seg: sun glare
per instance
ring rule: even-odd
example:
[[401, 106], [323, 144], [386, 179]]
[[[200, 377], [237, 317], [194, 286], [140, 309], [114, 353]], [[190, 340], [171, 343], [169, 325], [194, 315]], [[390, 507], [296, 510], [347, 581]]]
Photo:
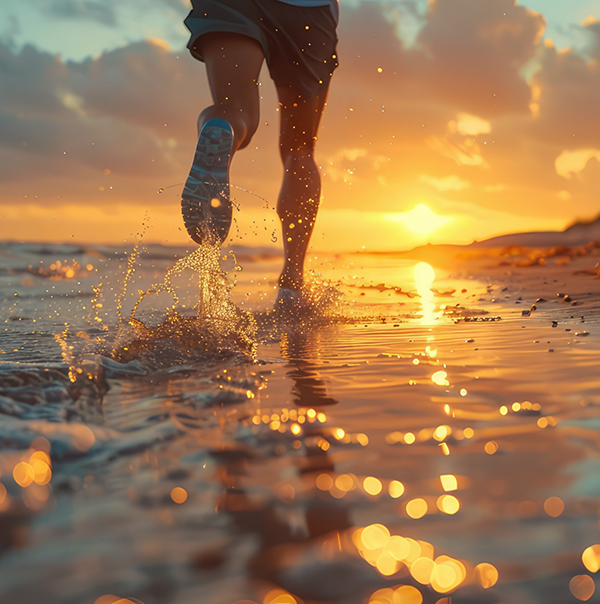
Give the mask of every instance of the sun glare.
[[428, 263], [422, 262], [418, 262], [414, 268], [414, 275], [417, 291], [420, 297], [421, 307], [421, 323], [428, 325], [433, 324], [441, 317], [441, 312], [435, 310], [434, 293], [431, 288], [435, 279], [435, 271]]
[[402, 222], [406, 227], [416, 233], [423, 234], [429, 234], [444, 225], [451, 219], [436, 215], [429, 207], [424, 204], [420, 203], [411, 210], [406, 212], [395, 215], [390, 219]]

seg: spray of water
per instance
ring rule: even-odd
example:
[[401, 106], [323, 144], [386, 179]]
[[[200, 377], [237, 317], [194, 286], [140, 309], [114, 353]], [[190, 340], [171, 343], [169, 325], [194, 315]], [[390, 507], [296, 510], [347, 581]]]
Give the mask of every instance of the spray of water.
[[[250, 360], [255, 360], [257, 342], [256, 337], [256, 324], [251, 314], [236, 307], [231, 300], [231, 290], [234, 284], [220, 266], [220, 249], [207, 243], [202, 245], [189, 255], [179, 260], [167, 273], [162, 282], [154, 284], [145, 291], [139, 293], [138, 299], [127, 317], [123, 316], [122, 301], [119, 305], [120, 322], [110, 353], [112, 358], [121, 362], [143, 358], [152, 364], [173, 364], [198, 360], [216, 360], [229, 356], [240, 355]], [[127, 271], [134, 271], [134, 263], [130, 262]], [[192, 302], [183, 303], [191, 298]]]

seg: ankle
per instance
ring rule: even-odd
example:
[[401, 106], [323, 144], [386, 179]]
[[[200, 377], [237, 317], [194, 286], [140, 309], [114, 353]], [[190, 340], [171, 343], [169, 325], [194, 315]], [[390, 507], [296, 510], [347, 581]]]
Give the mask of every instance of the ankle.
[[293, 278], [287, 275], [281, 275], [278, 282], [279, 289], [296, 290], [302, 290], [303, 280], [302, 276], [295, 278]]

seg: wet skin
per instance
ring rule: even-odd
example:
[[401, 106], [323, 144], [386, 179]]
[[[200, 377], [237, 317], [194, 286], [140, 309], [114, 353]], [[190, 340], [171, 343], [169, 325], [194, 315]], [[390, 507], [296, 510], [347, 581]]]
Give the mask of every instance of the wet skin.
[[[280, 155], [284, 168], [284, 176], [278, 199], [277, 210], [281, 222], [284, 246], [284, 266], [279, 279], [279, 288], [300, 289], [303, 283], [304, 261], [318, 210], [321, 188], [320, 174], [314, 159], [314, 153], [318, 128], [326, 102], [327, 90], [313, 98], [303, 98], [299, 92], [289, 88], [277, 87], [281, 118], [279, 138]], [[210, 33], [201, 37], [199, 41], [206, 66], [213, 104], [202, 111], [198, 120], [199, 130], [208, 119], [219, 117], [226, 119], [232, 126], [234, 134], [234, 152], [247, 147], [258, 127], [260, 114], [258, 81], [259, 73], [265, 57], [261, 46], [257, 41], [245, 36], [227, 33]]]

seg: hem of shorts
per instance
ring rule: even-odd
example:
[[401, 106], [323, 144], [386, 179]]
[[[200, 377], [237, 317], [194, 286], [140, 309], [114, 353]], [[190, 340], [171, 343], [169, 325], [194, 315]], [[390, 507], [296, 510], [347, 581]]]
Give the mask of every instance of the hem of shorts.
[[[258, 35], [252, 35], [245, 26], [219, 22], [207, 23], [205, 19], [195, 17], [191, 17], [185, 20], [186, 25], [192, 34], [188, 43], [187, 47], [194, 58], [200, 61], [205, 62], [200, 50], [196, 45], [197, 40], [204, 35], [210, 33], [231, 33], [243, 35], [258, 42], [263, 50], [266, 59], [268, 56], [268, 50], [266, 42]], [[198, 32], [194, 31], [187, 24], [196, 21], [202, 22], [202, 31]]]

